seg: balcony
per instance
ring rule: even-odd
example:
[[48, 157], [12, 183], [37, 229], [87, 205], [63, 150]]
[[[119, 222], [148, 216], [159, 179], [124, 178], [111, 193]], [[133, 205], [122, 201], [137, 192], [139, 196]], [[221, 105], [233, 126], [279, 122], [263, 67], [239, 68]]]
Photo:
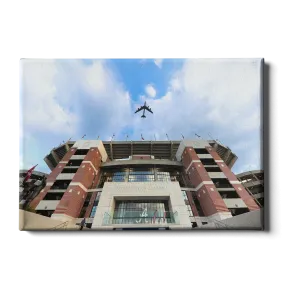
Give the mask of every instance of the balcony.
[[35, 210], [55, 210], [60, 201], [58, 200], [42, 200], [38, 205]]
[[225, 178], [226, 178], [225, 174], [222, 172], [208, 172], [208, 174], [212, 180], [214, 177], [214, 179]]
[[72, 180], [75, 174], [73, 173], [63, 173], [59, 174], [56, 178], [56, 180]]
[[86, 155], [72, 155], [70, 159], [71, 160], [83, 160], [84, 159]]
[[209, 154], [197, 154], [200, 159], [213, 159], [213, 157]]
[[247, 208], [246, 204], [244, 203], [242, 199], [238, 198], [234, 199], [223, 199], [223, 200], [228, 208]]
[[251, 181], [243, 182], [242, 184], [246, 187], [248, 188], [257, 186], [265, 184], [264, 183], [264, 181], [262, 180], [255, 180], [257, 181], [252, 180]]
[[135, 211], [137, 210], [129, 211], [116, 210], [112, 212], [106, 212], [105, 211], [102, 226], [119, 225], [158, 225], [175, 224], [179, 224], [177, 210], [176, 212], [164, 211], [166, 212], [154, 211]]

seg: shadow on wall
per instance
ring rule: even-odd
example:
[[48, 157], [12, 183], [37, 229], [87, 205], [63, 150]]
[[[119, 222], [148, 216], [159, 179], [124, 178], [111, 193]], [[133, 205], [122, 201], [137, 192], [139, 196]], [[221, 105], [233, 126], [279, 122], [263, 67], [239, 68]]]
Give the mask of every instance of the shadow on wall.
[[243, 214], [230, 218], [219, 221], [214, 221], [211, 223], [209, 223], [198, 228], [194, 228], [194, 230], [205, 229], [211, 229], [232, 230], [262, 230], [264, 229], [263, 222], [263, 209], [253, 211]]
[[64, 221], [52, 219], [47, 217], [30, 212], [22, 210], [19, 210], [19, 230], [27, 230], [31, 231], [35, 230], [77, 230], [80, 228], [77, 224], [76, 226], [75, 221]]

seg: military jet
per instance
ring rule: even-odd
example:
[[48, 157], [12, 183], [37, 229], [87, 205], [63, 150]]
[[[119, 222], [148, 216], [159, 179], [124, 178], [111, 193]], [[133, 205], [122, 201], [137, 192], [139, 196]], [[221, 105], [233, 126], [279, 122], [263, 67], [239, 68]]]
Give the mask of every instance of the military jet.
[[140, 112], [142, 109], [143, 111], [143, 115], [140, 117], [145, 118], [146, 118], [145, 114], [145, 110], [146, 110], [153, 114], [152, 110], [150, 110], [152, 109], [148, 107], [150, 106], [146, 106], [146, 102], [145, 101], [144, 105], [138, 108], [135, 113]]

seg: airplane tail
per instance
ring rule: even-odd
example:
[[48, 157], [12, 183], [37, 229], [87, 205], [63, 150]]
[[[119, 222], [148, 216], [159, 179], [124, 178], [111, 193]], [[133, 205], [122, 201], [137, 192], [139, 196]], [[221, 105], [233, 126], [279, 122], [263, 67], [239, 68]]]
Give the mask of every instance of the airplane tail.
[[141, 116], [142, 118], [146, 118], [146, 116], [144, 115]]

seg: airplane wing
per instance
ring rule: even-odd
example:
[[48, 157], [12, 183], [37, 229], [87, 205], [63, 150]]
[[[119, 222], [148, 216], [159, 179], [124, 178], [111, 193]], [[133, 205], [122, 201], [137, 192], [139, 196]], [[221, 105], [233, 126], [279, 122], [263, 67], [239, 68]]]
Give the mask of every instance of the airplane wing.
[[149, 109], [149, 106], [145, 106], [145, 109], [150, 112], [153, 113], [150, 107]]
[[144, 109], [144, 106], [142, 106], [138, 108], [135, 113], [136, 113]]

